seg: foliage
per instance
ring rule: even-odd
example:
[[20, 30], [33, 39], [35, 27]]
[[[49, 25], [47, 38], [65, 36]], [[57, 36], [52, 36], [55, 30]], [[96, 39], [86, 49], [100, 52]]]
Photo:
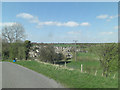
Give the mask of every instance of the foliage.
[[31, 45], [31, 41], [27, 40], [24, 42], [25, 50], [25, 59], [27, 60], [29, 57], [29, 53]]
[[117, 43], [112, 43], [110, 44], [99, 44], [101, 45], [97, 46], [97, 49], [95, 51], [96, 54], [98, 55], [99, 59], [100, 62], [102, 67], [103, 67], [103, 74], [107, 77], [110, 72], [113, 72], [118, 70], [118, 47]]
[[2, 57], [4, 60], [9, 59], [9, 45], [11, 44], [2, 42]]
[[56, 57], [56, 55], [54, 47], [50, 45], [46, 45], [48, 46], [41, 46], [40, 53], [39, 57], [40, 55], [40, 60], [43, 61], [53, 63], [55, 61]]
[[63, 54], [62, 53], [58, 53], [56, 56], [56, 60], [63, 60], [65, 58]]
[[4, 26], [2, 29], [2, 55], [3, 59], [11, 59], [16, 58], [21, 59], [25, 58], [25, 53], [23, 52], [25, 52], [24, 48], [23, 41], [25, 37], [25, 33], [24, 29], [22, 25], [18, 23], [15, 23], [10, 26]]
[[19, 58], [18, 59], [20, 60], [25, 59], [25, 53], [24, 44], [22, 43], [11, 43], [9, 47], [9, 59]]
[[25, 59], [26, 54], [25, 53], [25, 48], [24, 44], [19, 45], [21, 44], [19, 44], [18, 51], [18, 59], [21, 60]]
[[64, 59], [64, 55], [61, 53], [56, 54], [58, 53], [56, 53], [54, 47], [50, 45], [46, 45], [48, 46], [41, 46], [40, 50], [39, 54], [40, 52], [39, 56], [41, 61], [53, 63], [56, 61], [58, 61]]

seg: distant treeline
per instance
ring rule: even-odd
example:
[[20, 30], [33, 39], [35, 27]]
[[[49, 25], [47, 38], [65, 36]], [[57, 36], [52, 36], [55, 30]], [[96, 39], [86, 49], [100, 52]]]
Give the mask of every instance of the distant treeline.
[[[75, 43], [40, 43], [32, 42], [33, 45], [75, 45]], [[107, 44], [113, 44], [111, 43], [76, 43], [76, 45], [85, 45], [89, 46], [94, 45]]]

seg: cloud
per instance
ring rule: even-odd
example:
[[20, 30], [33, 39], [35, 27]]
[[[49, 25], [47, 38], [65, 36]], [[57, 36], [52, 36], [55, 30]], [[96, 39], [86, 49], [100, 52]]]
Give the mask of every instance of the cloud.
[[69, 26], [70, 27], [79, 26], [79, 23], [73, 21], [69, 21], [65, 23], [64, 22], [63, 26]]
[[113, 32], [102, 32], [99, 34], [104, 35], [111, 35], [115, 33]]
[[45, 25], [49, 25], [62, 26], [72, 27], [83, 26], [89, 26], [90, 24], [88, 22], [86, 23], [87, 22], [83, 23], [79, 24], [79, 23], [73, 21], [63, 22], [64, 23], [60, 22], [46, 21], [48, 22], [39, 22], [38, 25], [41, 26]]
[[11, 26], [17, 23], [13, 22], [7, 22], [1, 23], [0, 21], [0, 27], [3, 26]]
[[87, 26], [91, 25], [87, 22], [83, 22], [85, 23], [81, 23], [80, 25], [83, 26]]
[[108, 18], [108, 15], [100, 15], [95, 18], [101, 19], [105, 19]]
[[21, 17], [25, 19], [30, 19], [35, 18], [33, 16], [27, 13], [21, 13], [16, 16], [17, 17]]
[[17, 17], [29, 20], [29, 22], [34, 23], [39, 23], [39, 19], [37, 17], [30, 15], [32, 14], [25, 13], [21, 13], [15, 16]]
[[100, 19], [106, 19], [106, 21], [111, 21], [113, 19], [118, 17], [118, 15], [112, 16], [105, 14], [104, 15], [100, 15], [95, 18]]
[[38, 18], [38, 17], [32, 15], [27, 13], [21, 13], [15, 16], [21, 18], [26, 19], [31, 23], [36, 23], [37, 25], [37, 27], [46, 26], [61, 26], [72, 27], [83, 26], [87, 26], [91, 25], [87, 22], [80, 23], [73, 21], [63, 22], [49, 21], [41, 22]]

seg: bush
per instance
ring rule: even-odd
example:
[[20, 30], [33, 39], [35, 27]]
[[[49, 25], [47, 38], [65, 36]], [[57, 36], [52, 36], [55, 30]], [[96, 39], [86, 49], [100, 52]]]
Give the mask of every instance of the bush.
[[57, 54], [55, 51], [54, 47], [50, 45], [46, 45], [48, 46], [41, 46], [39, 56], [40, 60], [46, 62], [55, 63], [53, 62], [58, 61], [64, 59], [64, 55], [61, 53]]

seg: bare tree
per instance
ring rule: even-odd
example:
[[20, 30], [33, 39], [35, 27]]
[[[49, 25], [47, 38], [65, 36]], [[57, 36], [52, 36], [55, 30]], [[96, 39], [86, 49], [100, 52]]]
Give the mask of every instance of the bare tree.
[[25, 31], [22, 25], [18, 23], [15, 23], [11, 26], [4, 26], [2, 29], [2, 36], [3, 40], [8, 41], [6, 42], [11, 43], [21, 41], [25, 38]]

